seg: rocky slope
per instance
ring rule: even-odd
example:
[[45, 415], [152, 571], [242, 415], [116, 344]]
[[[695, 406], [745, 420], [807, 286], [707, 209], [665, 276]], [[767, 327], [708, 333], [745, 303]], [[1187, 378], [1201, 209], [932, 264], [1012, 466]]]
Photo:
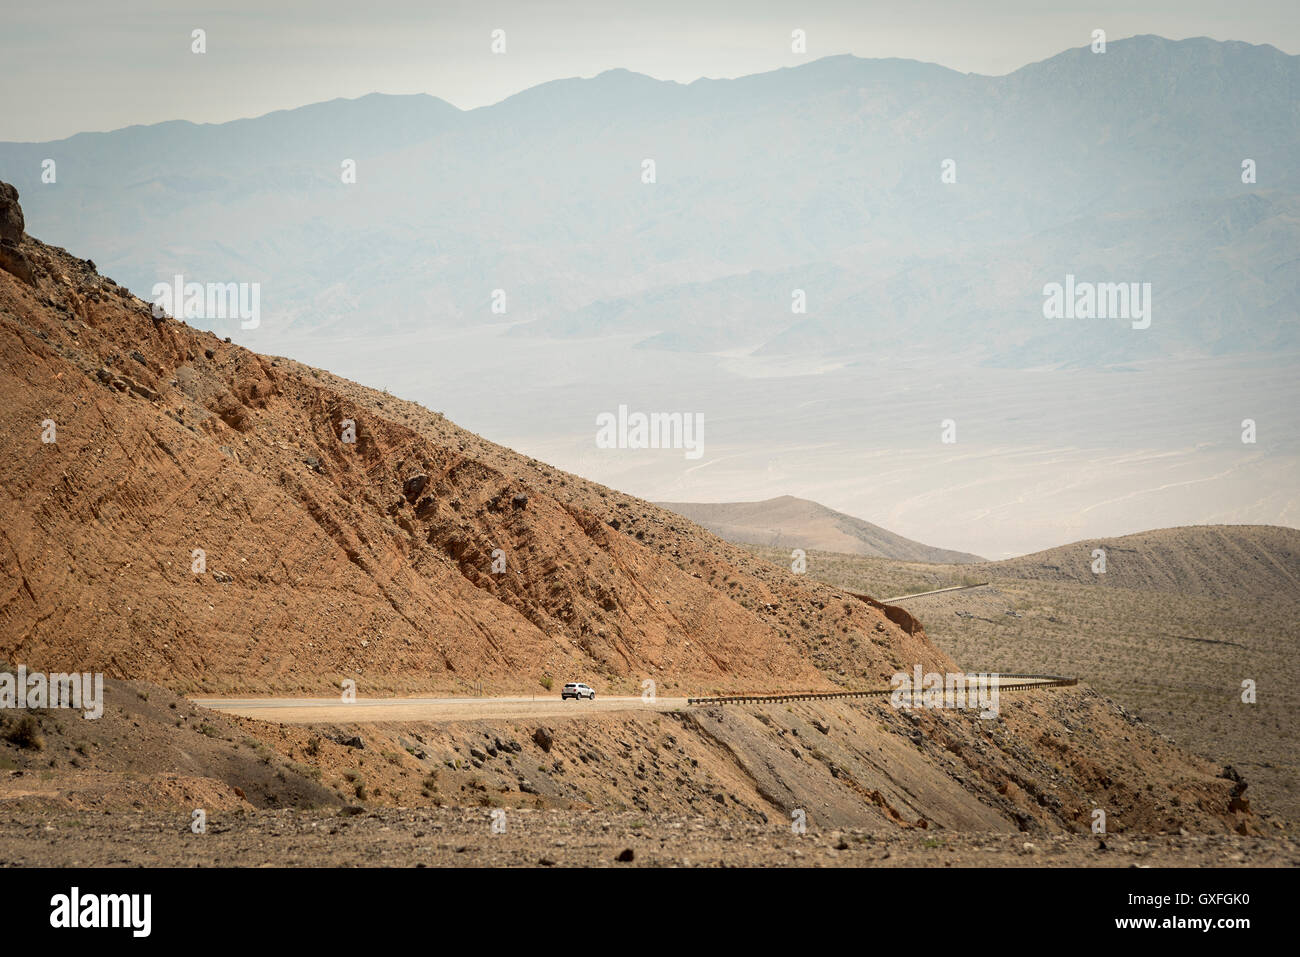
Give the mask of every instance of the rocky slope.
[[884, 701], [819, 702], [588, 715], [534, 722], [504, 720], [352, 725], [281, 725], [209, 712], [155, 684], [108, 680], [102, 718], [90, 722], [57, 710], [21, 716], [0, 711], [0, 823], [25, 809], [68, 815], [166, 809], [182, 834], [194, 808], [203, 808], [214, 826], [239, 828], [246, 812], [284, 808], [473, 807], [696, 817], [788, 833], [793, 812], [802, 810], [811, 828], [856, 827], [875, 834], [914, 831], [1089, 833], [1094, 808], [1104, 809], [1110, 834], [1275, 832], [1270, 820], [1253, 810], [1237, 775], [1193, 758], [1090, 689], [1072, 689], [1004, 697], [998, 719], [984, 720], [969, 712], [897, 712]]
[[[1294, 601], [1300, 594], [1300, 530], [1276, 526], [1252, 525], [1192, 526], [1152, 530], [1120, 537], [1078, 542], [1025, 556], [976, 566], [962, 571], [975, 576], [1084, 583], [1107, 587], [1169, 592], [1215, 598]], [[1105, 574], [1093, 573], [1095, 549], [1106, 551]]]
[[[117, 676], [155, 679], [183, 689], [324, 690], [348, 676], [366, 693], [420, 689], [537, 690], [539, 681], [580, 675], [630, 690], [652, 677], [662, 689], [827, 687], [832, 680], [879, 683], [902, 662], [947, 663], [922, 637], [904, 633], [879, 612], [834, 589], [786, 577], [672, 514], [492, 445], [421, 408], [286, 360], [260, 356], [170, 319], [155, 319], [148, 305], [66, 252], [27, 238], [8, 255], [28, 268], [0, 271], [0, 388], [4, 533], [0, 556], [0, 653], [56, 668], [67, 659]], [[348, 421], [355, 423], [355, 443], [343, 440]]]
[[[1093, 806], [1105, 807], [1119, 829], [1253, 832], [1260, 825], [1235, 774], [1184, 753], [1084, 687], [1008, 700], [994, 721], [956, 712], [899, 713], [881, 702], [724, 709], [578, 719], [550, 731], [510, 722], [372, 726], [366, 748], [347, 744], [357, 732], [217, 720], [173, 695], [194, 690], [322, 693], [350, 678], [361, 693], [537, 691], [549, 678], [597, 680], [604, 692], [633, 691], [651, 677], [661, 692], [882, 686], [896, 670], [957, 671], [909, 616], [763, 562], [672, 513], [543, 465], [458, 428], [434, 412], [285, 359], [261, 356], [166, 318], [79, 258], [23, 235], [15, 198], [5, 193], [0, 218], [7, 221], [0, 289], [0, 657], [38, 669], [104, 671], [113, 683], [102, 724], [37, 714], [29, 734], [5, 717], [2, 798], [76, 808], [123, 800], [154, 806], [315, 806], [340, 801], [642, 810], [762, 823], [806, 807], [820, 820], [884, 829], [1085, 830]], [[259, 756], [263, 771], [233, 753], [244, 746]]]
[[[1300, 530], [1271, 526], [1195, 526], [1155, 530], [1117, 538], [1080, 542], [1010, 560], [973, 566], [918, 564], [812, 551], [807, 573], [837, 587], [885, 596], [914, 595], [897, 601], [925, 623], [928, 637], [966, 668], [1007, 672], [1056, 672], [1075, 675], [1185, 746], [1236, 768], [1252, 782], [1252, 795], [1292, 823], [1300, 821], [1300, 734], [1295, 717], [1300, 711], [1300, 668], [1295, 651], [1300, 634]], [[984, 580], [989, 586], [925, 595], [917, 593]], [[755, 551], [775, 563], [785, 563], [788, 552], [755, 546]], [[1093, 574], [1093, 548], [1106, 550], [1106, 573]], [[1242, 701], [1246, 678], [1258, 684], [1254, 700]]]

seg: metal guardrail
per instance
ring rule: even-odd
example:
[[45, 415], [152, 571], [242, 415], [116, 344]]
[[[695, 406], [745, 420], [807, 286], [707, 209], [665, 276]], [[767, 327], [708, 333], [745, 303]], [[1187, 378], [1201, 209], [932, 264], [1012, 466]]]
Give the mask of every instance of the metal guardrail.
[[[775, 703], [806, 700], [828, 700], [892, 696], [896, 689], [874, 689], [865, 691], [803, 692], [764, 694], [750, 694], [687, 698], [687, 705], [701, 705], [743, 703]], [[1014, 674], [999, 674], [998, 692], [1054, 687], [1074, 686], [1078, 684], [1078, 678], [1048, 675]], [[1006, 684], [1000, 679], [1029, 679]], [[971, 678], [977, 673], [968, 673]]]

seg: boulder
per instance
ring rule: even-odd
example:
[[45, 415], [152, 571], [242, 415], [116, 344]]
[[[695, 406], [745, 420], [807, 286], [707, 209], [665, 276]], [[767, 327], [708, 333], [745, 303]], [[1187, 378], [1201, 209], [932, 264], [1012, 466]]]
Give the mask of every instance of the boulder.
[[18, 200], [18, 192], [11, 184], [0, 182], [0, 241], [7, 241], [17, 245], [22, 243], [25, 226], [24, 216]]
[[404, 495], [408, 501], [415, 501], [424, 489], [428, 481], [428, 476], [424, 474], [414, 474], [405, 481], [403, 488]]
[[0, 242], [0, 268], [30, 285], [35, 285], [35, 274], [31, 264], [15, 243], [5, 240]]

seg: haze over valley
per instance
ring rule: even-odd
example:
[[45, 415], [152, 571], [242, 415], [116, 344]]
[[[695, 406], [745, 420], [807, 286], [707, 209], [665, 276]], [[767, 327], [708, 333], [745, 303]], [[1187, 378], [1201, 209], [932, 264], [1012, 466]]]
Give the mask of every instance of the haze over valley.
[[[1294, 360], [1300, 349], [1300, 176], [1296, 173], [1298, 59], [1265, 45], [1139, 36], [1111, 41], [1103, 55], [1080, 46], [1000, 77], [963, 74], [931, 63], [836, 56], [742, 79], [669, 83], [624, 70], [542, 84], [492, 105], [464, 112], [432, 96], [363, 96], [213, 126], [174, 122], [34, 144], [0, 143], [0, 168], [20, 189], [32, 227], [52, 242], [105, 251], [101, 266], [146, 299], [159, 281], [259, 283], [262, 309], [256, 325], [199, 315], [189, 320], [260, 351], [294, 356], [445, 412], [474, 430], [572, 471], [658, 501], [739, 501], [790, 494], [815, 500], [934, 546], [1005, 558], [1084, 537], [1199, 523], [1297, 524], [1300, 452]], [[704, 415], [706, 452], [695, 462], [669, 450], [597, 449], [594, 419], [619, 407]], [[1127, 318], [1044, 318], [1044, 286], [1072, 282], [1150, 284], [1148, 329]], [[43, 160], [56, 161], [57, 182], [42, 182]], [[1245, 419], [1256, 423], [1254, 443], [1241, 441]], [[944, 421], [954, 422], [955, 443], [941, 441]]]

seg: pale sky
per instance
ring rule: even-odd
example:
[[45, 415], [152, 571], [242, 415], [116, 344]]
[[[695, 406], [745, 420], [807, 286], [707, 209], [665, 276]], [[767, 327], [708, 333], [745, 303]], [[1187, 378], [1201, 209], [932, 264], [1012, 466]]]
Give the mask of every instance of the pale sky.
[[[1292, 0], [1092, 0], [1000, 0], [980, 5], [967, 0], [725, 0], [660, 0], [632, 3], [615, 0], [231, 0], [44, 0], [34, 4], [6, 3], [0, 37], [4, 109], [0, 116], [0, 141], [43, 141], [82, 132], [176, 119], [216, 123], [341, 97], [373, 93], [430, 93], [465, 109], [485, 105], [550, 79], [585, 76], [620, 67], [676, 81], [752, 74], [845, 52], [864, 57], [899, 57], [935, 62], [963, 72], [1001, 74], [1089, 42], [1092, 29], [1103, 28], [1111, 40], [1148, 32], [1177, 40], [1197, 36], [1271, 44], [1288, 53], [1300, 52], [1300, 4]], [[808, 34], [807, 54], [791, 54], [790, 33], [798, 27]], [[207, 53], [191, 53], [191, 31], [206, 30]], [[507, 53], [491, 53], [491, 32], [505, 30]]]

